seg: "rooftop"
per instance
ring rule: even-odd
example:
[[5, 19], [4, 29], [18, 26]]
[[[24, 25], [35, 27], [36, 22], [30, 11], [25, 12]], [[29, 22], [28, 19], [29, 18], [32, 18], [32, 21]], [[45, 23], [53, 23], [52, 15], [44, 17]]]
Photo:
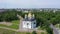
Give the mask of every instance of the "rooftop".
[[25, 21], [34, 21], [36, 19], [34, 18], [30, 18], [32, 19], [27, 18], [22, 20]]

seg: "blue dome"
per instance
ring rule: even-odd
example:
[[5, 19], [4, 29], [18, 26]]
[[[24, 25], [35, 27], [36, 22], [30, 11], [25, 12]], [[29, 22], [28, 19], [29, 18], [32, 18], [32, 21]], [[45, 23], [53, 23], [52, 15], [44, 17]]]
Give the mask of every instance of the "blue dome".
[[36, 19], [34, 18], [30, 18], [32, 19], [26, 18], [22, 21], [34, 21]]

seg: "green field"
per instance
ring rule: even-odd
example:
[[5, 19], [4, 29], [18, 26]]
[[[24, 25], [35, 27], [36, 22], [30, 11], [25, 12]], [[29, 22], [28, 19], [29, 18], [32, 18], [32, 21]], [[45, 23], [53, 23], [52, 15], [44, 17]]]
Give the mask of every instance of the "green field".
[[0, 27], [6, 27], [16, 29], [20, 28], [19, 27], [19, 20], [18, 20], [11, 21], [12, 25], [11, 26], [7, 26], [2, 24], [0, 24]]
[[26, 34], [28, 32], [18, 32], [10, 30], [2, 29], [0, 27], [0, 34]]

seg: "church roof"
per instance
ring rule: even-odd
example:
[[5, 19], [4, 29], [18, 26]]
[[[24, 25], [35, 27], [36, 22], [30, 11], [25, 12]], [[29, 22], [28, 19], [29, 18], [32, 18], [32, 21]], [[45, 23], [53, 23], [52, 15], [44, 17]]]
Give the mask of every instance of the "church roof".
[[25, 19], [24, 17], [23, 21], [34, 21], [35, 20], [34, 15], [34, 13], [33, 15], [30, 11], [27, 16], [25, 13]]
[[22, 20], [25, 21], [34, 21], [36, 19], [32, 18], [30, 19], [28, 18]]

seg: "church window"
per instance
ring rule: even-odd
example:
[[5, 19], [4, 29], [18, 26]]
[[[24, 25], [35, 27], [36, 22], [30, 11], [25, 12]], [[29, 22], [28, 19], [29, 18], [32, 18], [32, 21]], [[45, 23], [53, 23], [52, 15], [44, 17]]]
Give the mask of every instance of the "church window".
[[35, 22], [34, 23], [35, 25]]
[[29, 25], [29, 23], [26, 24]]

